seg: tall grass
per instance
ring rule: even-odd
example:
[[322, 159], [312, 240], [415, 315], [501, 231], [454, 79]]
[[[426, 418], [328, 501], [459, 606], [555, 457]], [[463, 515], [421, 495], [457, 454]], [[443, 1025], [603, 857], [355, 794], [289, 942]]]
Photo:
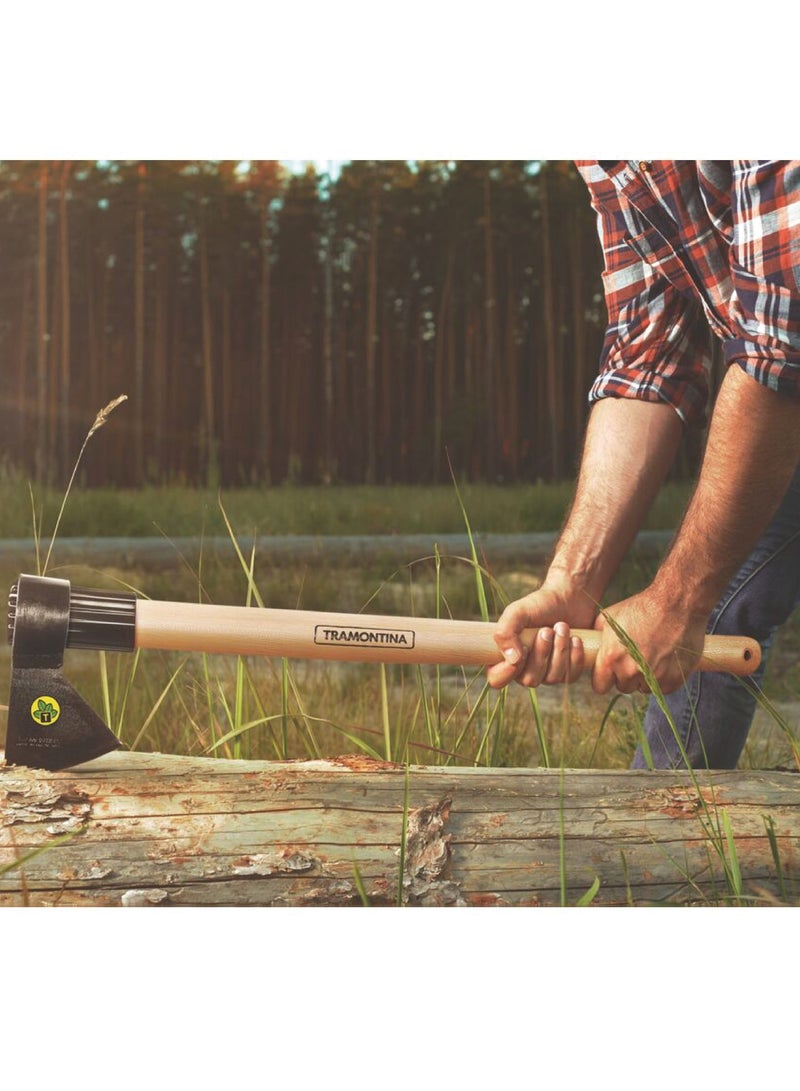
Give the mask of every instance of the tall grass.
[[[745, 894], [735, 835], [728, 810], [718, 804], [717, 791], [712, 778], [707, 778], [704, 772], [710, 772], [706, 758], [706, 771], [692, 767], [684, 746], [683, 739], [664, 695], [652, 670], [629, 635], [609, 614], [605, 613], [606, 621], [638, 666], [659, 708], [664, 715], [696, 795], [698, 821], [704, 832], [708, 849], [721, 866], [725, 886], [718, 897], [727, 904], [748, 904], [752, 899]], [[800, 752], [795, 734], [776, 712], [776, 720], [791, 738], [792, 751], [797, 762]], [[774, 826], [767, 828], [771, 849], [780, 869]], [[646, 740], [642, 734], [643, 751], [649, 768], [653, 768], [652, 757], [646, 747]], [[687, 873], [687, 882], [692, 879]], [[761, 700], [768, 704], [762, 695]]]
[[[220, 527], [230, 543], [230, 562], [201, 553], [195, 564], [175, 551], [177, 564], [164, 572], [66, 571], [73, 579], [125, 585], [143, 596], [314, 608], [392, 612], [492, 619], [518, 591], [516, 573], [494, 569], [477, 547], [474, 526], [514, 530], [557, 526], [571, 494], [571, 486], [500, 487], [458, 483], [435, 489], [274, 489], [215, 496], [213, 512], [205, 507], [211, 496], [187, 490], [148, 490], [136, 497], [72, 490], [87, 444], [122, 398], [101, 409], [87, 435], [62, 498], [45, 551], [46, 502], [7, 470], [0, 474], [0, 492], [28, 493], [27, 517], [39, 571], [50, 571], [57, 555], [56, 538], [73, 527], [92, 533], [100, 523], [118, 533], [143, 529], [142, 506], [155, 506], [157, 519], [181, 536]], [[599, 705], [582, 679], [556, 702], [551, 691], [488, 691], [482, 671], [434, 667], [388, 668], [280, 663], [159, 655], [120, 657], [100, 653], [98, 678], [91, 683], [105, 718], [129, 745], [239, 756], [303, 757], [349, 748], [390, 759], [408, 747], [414, 761], [449, 763], [625, 766], [640, 734], [643, 700], [615, 698]], [[257, 555], [255, 541], [264, 530], [331, 533], [343, 524], [350, 533], [425, 528], [432, 533], [466, 532], [470, 549], [465, 557], [443, 556], [435, 544], [433, 552], [387, 574], [377, 563], [344, 569], [322, 564], [283, 565]], [[760, 705], [772, 715], [797, 760], [798, 750], [791, 728], [765, 694]], [[633, 562], [621, 575], [620, 598], [648, 577]], [[681, 505], [686, 490], [676, 485], [664, 497], [662, 515]], [[247, 556], [240, 545], [243, 528], [254, 540]]]

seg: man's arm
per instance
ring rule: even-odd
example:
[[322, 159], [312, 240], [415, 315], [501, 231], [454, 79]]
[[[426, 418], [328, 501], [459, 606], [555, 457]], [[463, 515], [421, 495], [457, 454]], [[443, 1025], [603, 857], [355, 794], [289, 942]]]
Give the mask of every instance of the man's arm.
[[[542, 588], [507, 607], [498, 622], [495, 639], [507, 660], [487, 671], [489, 684], [499, 688], [514, 679], [528, 686], [577, 678], [583, 666], [583, 647], [570, 641], [569, 627], [593, 627], [605, 589], [638, 532], [672, 462], [682, 435], [682, 423], [673, 408], [663, 403], [611, 398], [597, 402], [591, 413], [574, 503], [557, 545], [555, 555]], [[533, 648], [524, 648], [518, 636], [524, 628], [542, 628]]]
[[[698, 659], [708, 617], [728, 583], [757, 542], [781, 502], [800, 458], [800, 400], [775, 393], [736, 366], [730, 367], [719, 391], [697, 487], [672, 547], [650, 587], [607, 611], [635, 643], [665, 693], [680, 687]], [[642, 682], [639, 668], [607, 626], [593, 674], [593, 687], [602, 694], [614, 685], [628, 693]]]
[[[680, 687], [697, 662], [709, 615], [728, 582], [758, 540], [781, 501], [800, 458], [800, 401], [774, 393], [734, 365], [727, 373], [718, 395], [698, 484], [672, 547], [649, 588], [605, 611], [633, 641], [665, 693]], [[623, 401], [599, 404], [593, 413], [576, 502], [542, 589], [508, 607], [499, 620], [495, 639], [508, 660], [487, 672], [491, 685], [502, 686], [515, 679], [527, 685], [576, 679], [583, 664], [582, 650], [570, 642], [569, 626], [591, 625], [586, 602], [598, 603], [607, 582], [644, 517], [680, 436], [668, 417], [661, 421], [662, 408]], [[591, 680], [596, 691], [603, 694], [615, 686], [624, 693], [641, 686], [641, 670], [600, 614], [594, 624], [604, 632]], [[642, 447], [641, 410], [658, 409], [659, 424], [650, 431], [652, 445]], [[551, 628], [524, 652], [517, 634], [521, 629], [541, 625]], [[615, 472], [622, 491], [599, 492], [604, 476], [612, 475], [611, 457], [620, 459]], [[633, 431], [611, 429], [639, 406]], [[630, 472], [631, 493], [625, 491], [624, 480]], [[606, 404], [617, 406], [600, 414]]]

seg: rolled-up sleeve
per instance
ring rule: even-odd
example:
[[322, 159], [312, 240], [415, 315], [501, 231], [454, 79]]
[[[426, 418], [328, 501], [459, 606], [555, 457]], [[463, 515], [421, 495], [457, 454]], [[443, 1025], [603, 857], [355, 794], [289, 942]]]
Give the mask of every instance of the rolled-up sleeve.
[[590, 402], [607, 397], [627, 397], [670, 404], [687, 425], [702, 424], [708, 399], [706, 370], [710, 360], [710, 332], [701, 303], [676, 287], [651, 259], [645, 239], [641, 238], [630, 211], [622, 208], [613, 182], [593, 163], [577, 161], [577, 166], [588, 187], [597, 216], [598, 232], [604, 255], [603, 281], [608, 319], [597, 378], [590, 389]]
[[723, 343], [726, 363], [738, 365], [759, 382], [784, 395], [800, 399], [800, 161], [734, 161], [732, 183], [733, 239], [731, 250], [731, 297], [729, 320], [732, 336]]

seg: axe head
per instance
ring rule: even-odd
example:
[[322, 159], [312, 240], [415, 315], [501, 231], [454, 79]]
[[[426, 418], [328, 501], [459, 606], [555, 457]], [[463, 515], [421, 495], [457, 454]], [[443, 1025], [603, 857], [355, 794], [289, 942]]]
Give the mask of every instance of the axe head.
[[6, 762], [56, 771], [91, 760], [120, 747], [120, 741], [67, 681], [61, 670], [69, 630], [70, 610], [70, 583], [65, 580], [21, 575], [10, 597], [9, 629], [12, 634], [12, 663], [6, 746]]

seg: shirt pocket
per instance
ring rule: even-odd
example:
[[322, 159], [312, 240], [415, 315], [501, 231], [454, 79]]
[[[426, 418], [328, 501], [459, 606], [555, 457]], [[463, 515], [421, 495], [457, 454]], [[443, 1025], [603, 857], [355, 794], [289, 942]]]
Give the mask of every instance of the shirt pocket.
[[757, 276], [734, 264], [732, 281], [733, 291], [730, 308], [731, 317], [736, 329], [749, 340], [759, 344], [788, 349], [793, 353], [800, 351], [800, 294], [797, 290], [763, 276]]

